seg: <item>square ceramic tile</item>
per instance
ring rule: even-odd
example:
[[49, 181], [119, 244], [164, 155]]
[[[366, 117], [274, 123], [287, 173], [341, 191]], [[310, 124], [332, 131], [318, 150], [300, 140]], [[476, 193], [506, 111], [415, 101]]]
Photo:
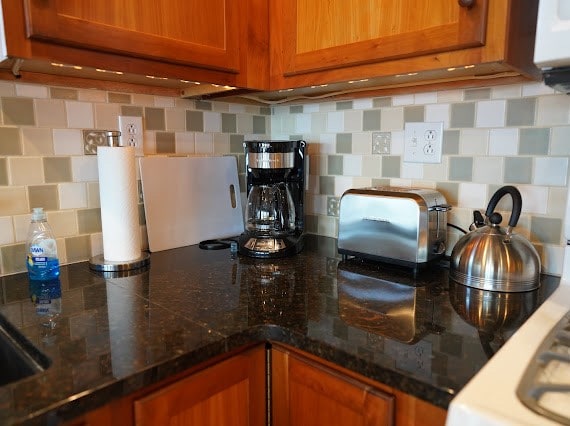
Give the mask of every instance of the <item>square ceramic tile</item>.
[[403, 130], [404, 126], [404, 109], [401, 107], [391, 107], [382, 109], [381, 116], [381, 123], [380, 130], [384, 132]]
[[98, 181], [96, 182], [90, 182], [86, 184], [87, 186], [87, 207], [91, 208], [100, 207], [100, 194], [99, 185]]
[[168, 131], [182, 131], [186, 130], [185, 111], [177, 109], [168, 109], [165, 111], [166, 129]]
[[[542, 215], [546, 214], [549, 200], [548, 198], [549, 194], [548, 188], [539, 186], [525, 185], [517, 185], [522, 199], [522, 210], [523, 214], [538, 214]], [[511, 208], [512, 204], [509, 207]]]
[[539, 126], [560, 125], [566, 125], [570, 123], [570, 97], [564, 94], [557, 94], [557, 95], [538, 97], [537, 110], [537, 120], [536, 124]]
[[69, 101], [65, 101], [66, 110], [67, 116], [67, 124], [69, 128], [94, 128], [94, 115], [93, 104], [85, 102]]
[[473, 157], [450, 157], [449, 162], [449, 180], [454, 181], [466, 181], [470, 182], [473, 178]]
[[70, 263], [88, 260], [91, 256], [91, 244], [90, 240], [89, 235], [84, 235], [80, 236], [70, 237], [65, 239], [65, 247], [67, 255], [67, 261]]
[[479, 157], [475, 157], [473, 164], [473, 182], [478, 183], [493, 183], [502, 182], [503, 178], [503, 163], [502, 158]]
[[172, 154], [176, 153], [175, 134], [172, 132], [156, 132], [155, 136], [156, 148], [156, 154]]
[[404, 107], [404, 116], [403, 118], [404, 122], [424, 122], [425, 110], [425, 106], [419, 105], [421, 106], [408, 106]]
[[370, 98], [359, 98], [361, 99], [357, 99], [353, 100], [353, 109], [358, 110], [362, 110], [369, 109], [373, 108], [373, 100]]
[[78, 100], [78, 90], [74, 89], [67, 88], [61, 87], [49, 87], [49, 97], [53, 99], [76, 100]]
[[493, 100], [491, 101], [481, 101], [477, 102], [476, 111], [476, 127], [504, 127], [505, 121], [506, 102], [503, 100]]
[[448, 103], [461, 102], [463, 99], [463, 90], [445, 90], [447, 91], [443, 91], [437, 92], [438, 102], [439, 103]]
[[195, 137], [194, 133], [188, 132], [175, 132], [175, 150], [177, 154], [191, 154], [195, 153]]
[[22, 155], [23, 151], [22, 147], [22, 143], [20, 133], [20, 129], [16, 127], [0, 127], [0, 139], [3, 143], [0, 143], [0, 155], [6, 156], [17, 155]]
[[1, 99], [1, 105], [3, 121], [3, 125], [11, 125], [32, 126], [36, 124], [34, 108], [34, 103], [32, 99], [22, 98], [11, 98], [5, 97]]
[[437, 92], [425, 92], [423, 93], [419, 93], [414, 95], [414, 103], [417, 104], [433, 104], [438, 102], [438, 97]]
[[220, 132], [222, 129], [222, 123], [221, 114], [217, 112], [213, 112], [206, 111], [204, 114], [204, 132]]
[[15, 242], [14, 230], [12, 221], [11, 217], [0, 217], [0, 245], [11, 244]]
[[357, 155], [343, 155], [342, 157], [343, 163], [342, 168], [344, 176], [362, 176], [362, 157]]
[[414, 95], [412, 94], [406, 94], [404, 95], [397, 95], [392, 97], [392, 105], [395, 106], [411, 105], [414, 104]]
[[336, 135], [336, 150], [335, 150], [337, 154], [352, 154], [352, 134], [348, 133], [342, 133]]
[[548, 196], [547, 209], [546, 214], [553, 217], [564, 217], [566, 207], [567, 189], [559, 187], [553, 187], [548, 189]]
[[267, 120], [266, 116], [253, 116], [253, 133], [258, 134], [265, 134], [267, 131]]
[[550, 133], [550, 128], [542, 128], [524, 129], [520, 129], [519, 139], [519, 154], [524, 155], [547, 155], [549, 151]]
[[404, 156], [404, 148], [405, 130], [399, 131], [391, 131], [391, 155]]
[[47, 211], [57, 211], [59, 208], [59, 201], [58, 196], [57, 185], [49, 184], [51, 185], [43, 185], [29, 186], [27, 187], [30, 210], [37, 207], [43, 207]]
[[459, 154], [459, 150], [460, 132], [459, 130], [446, 130], [443, 132], [442, 149], [442, 153], [449, 155]]
[[28, 213], [30, 209], [28, 204], [27, 191], [25, 187], [0, 187], [0, 216], [8, 216]]
[[36, 99], [35, 101], [37, 125], [45, 127], [67, 127], [67, 118], [64, 101], [63, 100], [49, 99]]
[[353, 111], [344, 111], [344, 126], [345, 132], [353, 132], [362, 131], [362, 111], [360, 110], [356, 111], [352, 110]]
[[175, 98], [172, 97], [156, 96], [154, 98], [154, 105], [157, 107], [167, 108], [171, 108], [175, 107]]
[[[344, 112], [329, 112], [327, 115], [327, 132], [336, 133], [344, 132]], [[366, 114], [367, 110], [363, 113]]]
[[11, 184], [16, 186], [25, 185], [32, 185], [44, 183], [42, 160], [40, 157], [13, 157], [9, 159], [10, 180]]
[[100, 209], [81, 209], [77, 211], [77, 215], [78, 231], [81, 234], [85, 234], [98, 233], [102, 231], [101, 218], [101, 214]]
[[214, 155], [230, 155], [230, 135], [221, 133], [216, 133], [218, 134], [214, 134]]
[[557, 218], [550, 218], [533, 216], [531, 219], [531, 232], [536, 240], [542, 243], [549, 244], [561, 244], [562, 238], [562, 220]]
[[489, 135], [489, 155], [498, 156], [512, 156], [518, 154], [519, 134], [519, 130], [515, 128], [511, 128], [507, 129], [491, 129]]
[[11, 274], [25, 271], [25, 262], [21, 259], [25, 259], [26, 253], [24, 244], [18, 244], [16, 245], [11, 245], [0, 247], [1, 260], [2, 272], [5, 274]]
[[71, 157], [72, 167], [72, 176], [74, 182], [83, 182], [98, 181], [98, 175], [97, 156], [85, 156], [83, 157]]
[[118, 116], [121, 115], [120, 106], [116, 104], [94, 104], [95, 114], [95, 128], [102, 130], [119, 130]]
[[472, 102], [468, 103], [459, 103], [451, 104], [451, 108], [450, 125], [451, 128], [469, 128], [474, 127], [475, 121], [475, 103]]
[[8, 186], [9, 184], [8, 162], [7, 158], [0, 158], [0, 186]]
[[310, 133], [312, 124], [311, 121], [311, 115], [309, 114], [297, 114], [294, 116], [295, 122], [295, 132], [298, 133], [303, 134]]
[[12, 97], [16, 95], [15, 86], [15, 84], [11, 82], [7, 81], [0, 81], [0, 96], [3, 97]]
[[556, 92], [552, 89], [541, 82], [539, 83], [527, 83], [522, 86], [522, 96], [524, 97], [531, 96], [548, 95]]
[[[148, 130], [160, 130], [164, 131], [166, 129], [165, 118], [165, 110], [162, 108], [144, 107], [144, 116], [145, 128]], [[203, 127], [199, 129], [197, 128], [192, 128], [192, 129], [188, 127], [188, 114], [192, 112], [187, 110], [187, 130], [202, 131]], [[202, 126], [204, 125], [202, 122]]]
[[60, 209], [73, 209], [84, 208], [88, 207], [87, 196], [87, 187], [85, 183], [62, 183], [58, 185], [58, 189], [60, 204]]
[[380, 98], [373, 98], [372, 101], [372, 108], [374, 108], [389, 107], [393, 105], [392, 102], [392, 98], [390, 97], [382, 97]]
[[570, 155], [570, 127], [565, 126], [563, 127], [553, 127], [551, 133], [550, 154], [555, 155]]
[[[57, 155], [82, 155], [84, 152], [84, 136], [81, 130], [77, 129], [53, 129], [53, 153]], [[103, 135], [100, 131], [98, 134], [101, 139]], [[104, 138], [101, 143], [106, 142], [106, 138]], [[95, 154], [97, 150], [93, 149], [93, 154]], [[90, 144], [86, 141], [87, 145]]]
[[540, 157], [534, 159], [534, 173], [533, 184], [536, 185], [559, 186], [565, 186], [567, 182], [568, 170], [568, 158], [554, 158]]
[[521, 99], [511, 99], [507, 100], [506, 109], [506, 126], [531, 126], [535, 124], [536, 108], [537, 101], [536, 98], [525, 98]]
[[517, 98], [521, 97], [522, 90], [520, 85], [507, 85], [503, 86], [496, 86], [491, 88], [491, 98], [496, 99], [500, 99]]
[[54, 149], [52, 135], [52, 130], [47, 128], [42, 128], [26, 127], [21, 129], [21, 134], [23, 145], [23, 154], [27, 156], [48, 156], [54, 154]]
[[381, 177], [388, 178], [400, 178], [401, 156], [382, 156], [382, 162], [381, 173], [382, 171]]
[[450, 120], [450, 104], [442, 103], [439, 104], [425, 105], [425, 122], [443, 122], [444, 129], [449, 128]]
[[213, 136], [210, 134], [195, 133], [195, 154], [213, 154], [214, 151], [213, 146]]
[[462, 129], [460, 132], [459, 153], [462, 155], [487, 155], [489, 143], [489, 131], [482, 129]]
[[491, 95], [491, 89], [489, 88], [478, 88], [474, 89], [469, 89], [465, 90], [464, 95], [464, 99], [465, 101], [490, 99]]
[[363, 111], [363, 127], [362, 127], [364, 131], [369, 130], [381, 130], [381, 110], [377, 109], [378, 110], [371, 110]]
[[349, 110], [353, 109], [353, 102], [351, 101], [338, 101], [340, 102], [336, 102], [336, 109], [337, 111], [344, 110]]
[[424, 164], [416, 163], [408, 163], [404, 162], [401, 166], [401, 177], [407, 179], [422, 179], [424, 176]]
[[531, 157], [505, 157], [505, 162], [504, 183], [517, 184], [517, 183], [524, 184], [530, 184], [532, 181], [532, 166], [533, 162]]
[[472, 183], [460, 183], [458, 193], [458, 207], [474, 209], [482, 209], [486, 207], [488, 203], [487, 196], [486, 185], [482, 184]]
[[319, 179], [319, 194], [324, 195], [334, 195], [335, 193], [335, 180], [333, 176], [320, 176]]
[[423, 178], [427, 180], [433, 181], [440, 182], [447, 180], [448, 172], [448, 159], [446, 156], [442, 159], [442, 163], [430, 164], [423, 164]]
[[[203, 132], [204, 130], [204, 113], [200, 111], [186, 111], [186, 131]], [[147, 130], [157, 130], [148, 127], [147, 124]]]

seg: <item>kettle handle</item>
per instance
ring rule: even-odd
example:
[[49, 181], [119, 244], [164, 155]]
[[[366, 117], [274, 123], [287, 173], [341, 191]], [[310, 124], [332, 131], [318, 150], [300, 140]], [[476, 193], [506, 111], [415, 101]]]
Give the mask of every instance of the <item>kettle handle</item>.
[[504, 195], [511, 194], [513, 206], [511, 215], [508, 224], [509, 227], [514, 228], [518, 222], [521, 213], [522, 207], [522, 199], [521, 195], [519, 191], [516, 187], [512, 186], [503, 186], [496, 191], [493, 195], [490, 200], [485, 214], [489, 218], [493, 213], [499, 201]]

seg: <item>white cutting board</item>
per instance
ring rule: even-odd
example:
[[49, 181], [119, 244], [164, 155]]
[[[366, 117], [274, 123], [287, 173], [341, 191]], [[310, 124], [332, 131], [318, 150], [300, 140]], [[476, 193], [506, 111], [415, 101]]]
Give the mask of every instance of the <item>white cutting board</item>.
[[[151, 252], [165, 250], [199, 243], [204, 240], [229, 237], [241, 234], [244, 228], [236, 161], [234, 156], [218, 157], [151, 157], [140, 157], [140, 169], [149, 246]], [[235, 196], [230, 195], [233, 187]]]

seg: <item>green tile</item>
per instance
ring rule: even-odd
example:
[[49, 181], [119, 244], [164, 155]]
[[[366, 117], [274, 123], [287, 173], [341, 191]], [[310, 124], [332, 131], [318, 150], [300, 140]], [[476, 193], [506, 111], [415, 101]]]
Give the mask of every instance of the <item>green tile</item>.
[[72, 174], [71, 157], [43, 157], [44, 176], [45, 182], [47, 183], [72, 182]]
[[562, 220], [558, 218], [550, 218], [531, 216], [531, 233], [535, 239], [544, 244], [553, 244], [557, 245], [561, 244], [563, 232], [562, 231]]
[[367, 110], [363, 112], [363, 131], [372, 130], [380, 130], [381, 122], [381, 110]]
[[111, 103], [129, 104], [132, 102], [130, 94], [108, 92], [108, 102]]
[[77, 100], [78, 98], [78, 91], [74, 89], [63, 88], [59, 87], [50, 87], [50, 97], [54, 99]]
[[475, 119], [475, 103], [469, 102], [471, 103], [459, 103], [451, 104], [451, 113], [450, 128], [470, 128], [474, 127]]
[[334, 184], [335, 180], [333, 176], [319, 176], [319, 193], [322, 195], [334, 195], [334, 189], [335, 185]]
[[302, 135], [298, 135], [294, 134], [289, 136], [289, 140], [293, 141], [302, 140], [303, 140], [303, 136]]
[[438, 182], [436, 185], [436, 189], [445, 197], [448, 204], [457, 205], [459, 196], [459, 184], [451, 182]]
[[388, 107], [392, 106], [392, 98], [390, 97], [383, 97], [381, 98], [374, 98], [373, 101], [373, 107], [375, 108]]
[[302, 105], [298, 105], [294, 106], [290, 106], [289, 109], [289, 113], [292, 114], [298, 114], [303, 113], [304, 108], [303, 107]]
[[400, 172], [401, 156], [382, 156], [382, 177], [399, 178], [400, 176]]
[[408, 106], [404, 107], [404, 122], [424, 122], [424, 117], [425, 107], [422, 105], [418, 106]]
[[222, 132], [225, 133], [236, 133], [237, 129], [237, 118], [236, 114], [222, 113], [221, 116], [222, 128]]
[[4, 120], [3, 123], [6, 125], [28, 125], [32, 126], [36, 124], [35, 119], [33, 99], [24, 98], [2, 98], [2, 112]]
[[336, 103], [336, 109], [337, 111], [342, 110], [349, 110], [353, 109], [353, 102], [351, 101], [342, 101]]
[[234, 135], [230, 135], [230, 152], [233, 153], [244, 153], [244, 149], [243, 145], [244, 141], [244, 137], [245, 136], [236, 134]]
[[143, 117], [143, 109], [142, 107], [126, 105], [122, 105], [124, 106], [121, 106], [121, 115], [135, 117]]
[[166, 130], [165, 123], [165, 110], [162, 108], [145, 107], [145, 122], [147, 130]]
[[86, 234], [97, 233], [102, 231], [101, 222], [101, 213], [100, 208], [95, 208], [91, 209], [77, 210], [78, 228], [80, 234]]
[[156, 154], [172, 154], [176, 153], [175, 132], [156, 132]]
[[23, 272], [26, 270], [26, 261], [25, 263], [26, 255], [25, 244], [16, 244], [18, 245], [1, 246], [0, 250], [2, 262], [2, 274], [10, 274], [14, 273]]
[[342, 175], [343, 173], [343, 157], [339, 155], [330, 155], [329, 154], [327, 163], [328, 173], [330, 175]]
[[67, 260], [71, 263], [80, 261], [87, 260], [91, 257], [91, 252], [90, 235], [82, 235], [80, 236], [65, 238], [65, 245], [67, 256]]
[[196, 100], [195, 104], [195, 108], [199, 110], [206, 111], [212, 111], [212, 106], [211, 102], [202, 101], [200, 100]]
[[491, 89], [489, 88], [480, 88], [476, 89], [469, 89], [465, 90], [464, 95], [464, 99], [465, 101], [476, 100], [483, 100], [490, 99], [491, 95]]
[[266, 128], [266, 120], [265, 116], [253, 116], [253, 133], [256, 134], [263, 134], [267, 133]]
[[530, 184], [532, 181], [532, 164], [533, 160], [529, 157], [506, 157], [505, 162], [504, 183], [521, 183]]
[[59, 208], [57, 185], [39, 185], [35, 186], [28, 186], [28, 196], [30, 208], [43, 207], [45, 211], [54, 210], [58, 210]]
[[550, 128], [520, 128], [519, 154], [524, 155], [546, 155], [549, 153], [550, 141]]
[[461, 181], [472, 182], [473, 157], [450, 157], [449, 162], [449, 180], [454, 181]]
[[0, 127], [0, 155], [23, 155], [22, 143], [19, 129], [14, 127]]
[[536, 98], [523, 98], [521, 99], [508, 99], [506, 106], [506, 126], [532, 126], [535, 124]]
[[203, 112], [199, 111], [186, 111], [186, 130], [196, 132], [204, 132], [204, 125]]
[[443, 154], [450, 155], [458, 154], [459, 152], [460, 130], [444, 130], [443, 135], [443, 139], [442, 150]]
[[570, 156], [570, 126], [565, 126], [563, 127], [553, 127], [551, 135], [551, 155], [559, 155]]
[[269, 107], [260, 107], [260, 111], [258, 112], [262, 115], [264, 115], [268, 116], [272, 115], [272, 109]]
[[348, 154], [352, 153], [352, 134], [348, 133], [343, 133], [341, 134], [337, 134], [336, 137], [336, 153], [339, 154]]
[[5, 186], [9, 184], [8, 172], [7, 165], [7, 159], [5, 158], [0, 158], [0, 186]]

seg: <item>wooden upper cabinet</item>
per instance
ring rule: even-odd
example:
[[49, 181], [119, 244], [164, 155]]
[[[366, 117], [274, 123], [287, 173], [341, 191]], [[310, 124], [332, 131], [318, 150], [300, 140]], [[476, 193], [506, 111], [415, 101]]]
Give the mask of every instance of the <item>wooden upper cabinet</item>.
[[247, 25], [247, 7], [241, 7], [241, 2], [229, 0], [99, 0], [25, 0], [25, 13], [27, 36], [33, 40], [47, 41], [52, 43], [174, 63], [203, 67], [233, 73], [240, 72], [240, 43], [241, 25]]
[[297, 0], [273, 0], [273, 18], [282, 20], [275, 30], [281, 31], [284, 74], [291, 75], [363, 64], [483, 45], [485, 41], [488, 0], [477, 0], [471, 8], [459, 6], [456, 0], [315, 0], [311, 1]]

